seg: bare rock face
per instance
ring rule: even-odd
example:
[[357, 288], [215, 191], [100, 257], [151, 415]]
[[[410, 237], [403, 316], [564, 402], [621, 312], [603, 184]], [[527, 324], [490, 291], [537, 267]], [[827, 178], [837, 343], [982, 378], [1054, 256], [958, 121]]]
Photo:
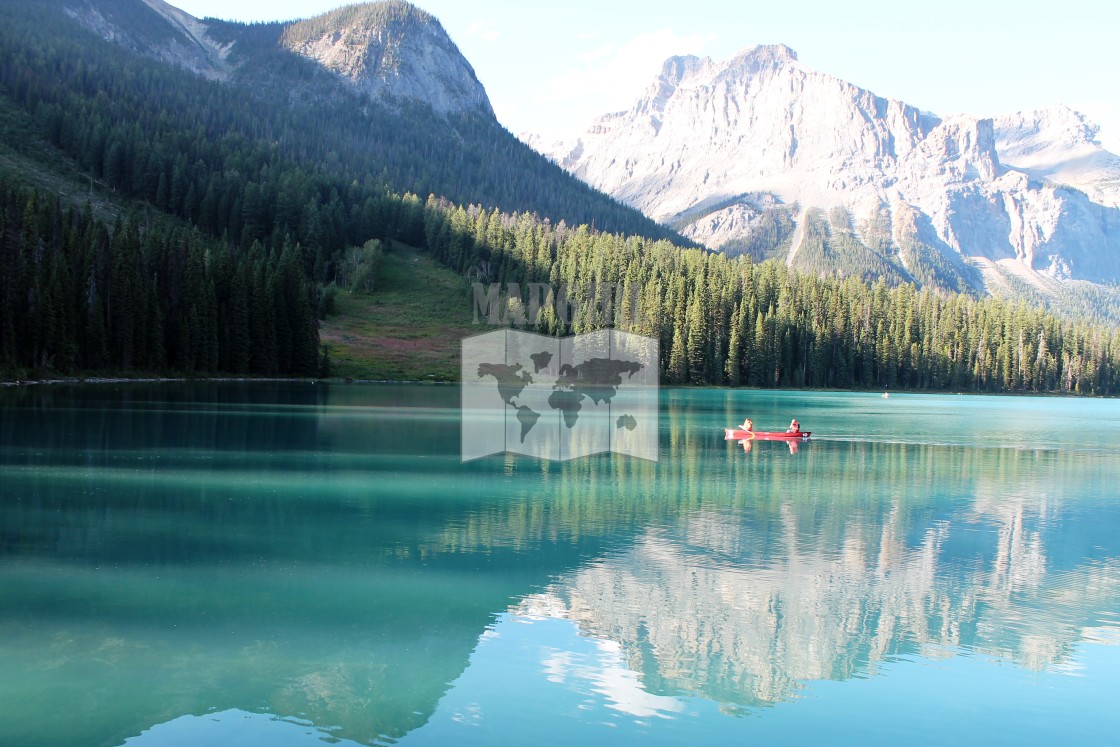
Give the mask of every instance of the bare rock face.
[[[1011, 264], [1028, 282], [1075, 278], [1101, 282], [1120, 281], [1120, 159], [1093, 141], [1097, 129], [1078, 113], [1062, 108], [990, 119], [966, 115], [941, 118], [805, 67], [788, 47], [778, 45], [749, 48], [723, 63], [691, 56], [669, 58], [657, 78], [629, 110], [600, 116], [580, 137], [547, 146], [543, 152], [579, 178], [715, 249], [725, 248], [757, 234], [760, 194], [767, 194], [799, 223], [808, 209], [846, 208], [858, 228], [887, 211], [888, 235], [925, 236], [921, 243], [954, 267], [968, 262], [986, 271]], [[921, 280], [895, 242], [882, 248], [883, 258]], [[801, 231], [784, 250], [792, 263]], [[974, 273], [973, 287], [983, 288], [982, 276]]]
[[293, 23], [286, 27], [281, 37], [283, 46], [330, 69], [356, 88], [373, 96], [423, 101], [440, 113], [475, 111], [493, 114], [487, 95], [472, 68], [435, 18], [407, 3], [394, 1], [346, 7], [312, 19]]
[[[272, 25], [276, 44], [333, 72], [345, 87], [392, 105], [408, 100], [427, 104], [437, 113], [477, 112], [494, 117], [488, 97], [475, 72], [435, 18], [402, 0], [389, 0], [348, 6], [310, 19]], [[272, 51], [247, 37], [260, 37], [241, 24], [203, 21], [161, 0], [67, 0], [66, 12], [95, 33], [134, 52], [177, 65], [210, 79], [226, 80], [252, 63], [255, 55]], [[211, 25], [220, 26], [217, 42]]]
[[226, 80], [233, 69], [228, 60], [231, 45], [219, 43], [210, 37], [208, 25], [162, 0], [139, 0], [131, 4], [124, 2], [99, 2], [95, 0], [76, 0], [64, 9], [66, 13], [108, 41], [116, 43], [134, 52], [177, 65], [212, 80]]
[[1080, 189], [1093, 201], [1111, 207], [1120, 207], [1120, 157], [1104, 149], [1096, 140], [1098, 128], [1081, 114], [1063, 105], [1049, 109], [1003, 115], [994, 120], [997, 148], [1004, 163], [1039, 179]]

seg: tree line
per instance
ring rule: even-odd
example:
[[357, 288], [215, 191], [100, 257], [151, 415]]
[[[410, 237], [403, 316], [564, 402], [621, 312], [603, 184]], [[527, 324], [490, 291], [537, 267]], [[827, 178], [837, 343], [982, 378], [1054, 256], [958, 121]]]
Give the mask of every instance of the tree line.
[[[1120, 394], [1120, 330], [1113, 326], [1069, 321], [1025, 304], [921, 288], [909, 283], [868, 282], [856, 277], [832, 279], [793, 272], [782, 262], [678, 248], [667, 242], [551, 223], [530, 214], [505, 214], [475, 206], [459, 206], [431, 197], [425, 205], [425, 243], [437, 258], [472, 280], [487, 283], [562, 286], [586, 305], [594, 288], [609, 284], [621, 289], [614, 309], [623, 329], [660, 340], [662, 378], [666, 383], [769, 387], [902, 388], [976, 392], [1057, 392], [1103, 395]], [[578, 313], [569, 325], [558, 319], [547, 302], [534, 330], [548, 335], [587, 331]]]
[[[617, 286], [614, 310], [621, 328], [660, 340], [662, 378], [666, 383], [770, 387], [909, 388], [952, 391], [1043, 392], [1112, 395], [1120, 393], [1120, 331], [1107, 325], [1072, 322], [1028, 305], [851, 277], [841, 280], [798, 274], [781, 262], [681, 248], [665, 241], [557, 224], [529, 213], [509, 214], [437, 198], [383, 193], [384, 221], [373, 224], [376, 235], [419, 245], [470, 282], [564, 285], [578, 307], [587, 308], [596, 287]], [[323, 371], [315, 319], [326, 293], [303, 274], [311, 255], [287, 234], [275, 244], [254, 239], [246, 249], [205, 236], [199, 229], [134, 215], [110, 225], [38, 193], [0, 183], [0, 262], [9, 269], [0, 288], [0, 370], [157, 370], [314, 375]], [[372, 241], [338, 256], [327, 290], [338, 280], [352, 286], [364, 272], [375, 272], [381, 244]], [[553, 335], [584, 332], [601, 322], [578, 314], [569, 322], [557, 317], [547, 302], [534, 329]]]
[[0, 181], [0, 372], [13, 377], [35, 372], [134, 371], [316, 376], [323, 372], [310, 286], [302, 272], [300, 247], [288, 242], [271, 248], [254, 241], [247, 251], [203, 236], [198, 230], [135, 213], [110, 225], [94, 216], [91, 208], [64, 207], [59, 199]]

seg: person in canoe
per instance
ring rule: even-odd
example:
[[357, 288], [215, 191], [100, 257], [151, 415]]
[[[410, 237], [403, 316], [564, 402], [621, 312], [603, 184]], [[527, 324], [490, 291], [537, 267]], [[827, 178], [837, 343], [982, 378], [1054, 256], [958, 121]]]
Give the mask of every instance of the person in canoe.
[[795, 419], [793, 419], [788, 429], [787, 428], [787, 433], [801, 433], [800, 423]]
[[753, 421], [749, 418], [745, 418], [743, 422], [739, 427], [739, 430], [748, 431], [753, 431]]

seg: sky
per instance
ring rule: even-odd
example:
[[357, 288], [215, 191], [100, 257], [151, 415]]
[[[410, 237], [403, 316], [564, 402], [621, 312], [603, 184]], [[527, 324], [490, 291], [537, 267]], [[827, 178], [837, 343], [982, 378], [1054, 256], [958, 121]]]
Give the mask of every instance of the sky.
[[[692, 0], [688, 2], [578, 0], [540, 5], [506, 0], [417, 0], [415, 4], [436, 16], [476, 71], [502, 124], [516, 134], [530, 132], [550, 138], [579, 134], [600, 114], [627, 109], [653, 80], [667, 57], [688, 54], [726, 60], [742, 48], [763, 44], [786, 43], [806, 66], [940, 115], [963, 113], [986, 116], [1063, 104], [1082, 112], [1101, 127], [1098, 139], [1112, 151], [1120, 154], [1120, 59], [1117, 55], [1120, 4], [1109, 0], [1016, 0], [943, 0], [921, 4], [882, 0], [767, 0]], [[302, 19], [348, 3], [333, 0], [170, 0], [194, 16], [246, 21]]]

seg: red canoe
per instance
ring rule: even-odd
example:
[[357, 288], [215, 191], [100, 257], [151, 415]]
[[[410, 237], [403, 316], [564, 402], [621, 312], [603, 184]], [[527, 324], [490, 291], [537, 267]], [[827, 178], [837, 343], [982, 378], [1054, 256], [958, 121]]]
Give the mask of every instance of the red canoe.
[[725, 428], [725, 440], [768, 440], [801, 441], [808, 440], [812, 432], [802, 431], [797, 433], [749, 431], [731, 428]]

